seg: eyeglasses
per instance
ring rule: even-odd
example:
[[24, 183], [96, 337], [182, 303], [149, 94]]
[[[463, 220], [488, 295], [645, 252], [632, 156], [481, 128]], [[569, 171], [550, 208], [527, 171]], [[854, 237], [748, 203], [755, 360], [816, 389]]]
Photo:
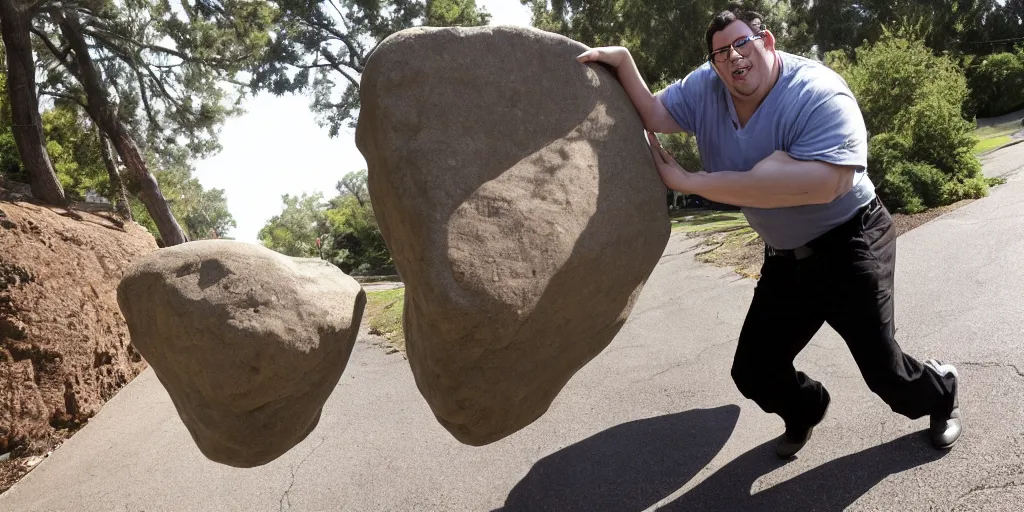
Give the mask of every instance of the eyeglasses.
[[750, 56], [754, 47], [748, 44], [754, 40], [763, 39], [764, 33], [760, 33], [751, 35], [733, 42], [732, 44], [714, 51], [708, 55], [708, 60], [717, 63], [724, 63], [728, 61], [734, 48], [741, 56], [746, 57]]

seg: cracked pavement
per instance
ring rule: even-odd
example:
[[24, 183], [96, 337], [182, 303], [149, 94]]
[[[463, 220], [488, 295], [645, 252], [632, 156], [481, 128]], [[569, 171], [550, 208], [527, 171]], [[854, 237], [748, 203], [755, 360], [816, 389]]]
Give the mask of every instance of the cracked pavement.
[[909, 420], [895, 414], [866, 388], [843, 341], [826, 326], [795, 362], [828, 387], [834, 400], [830, 413], [797, 459], [784, 464], [774, 458], [772, 441], [784, 430], [781, 422], [738, 395], [729, 375], [735, 343], [755, 283], [692, 261], [693, 245], [678, 236], [672, 238], [663, 259], [653, 274], [630, 319], [611, 346], [571, 380], [542, 419], [507, 439], [479, 449], [459, 444], [438, 425], [418, 392], [404, 358], [358, 342], [346, 371], [310, 437], [276, 461], [258, 468], [238, 469], [212, 463], [200, 455], [151, 370], [144, 373], [124, 389], [84, 428], [0, 499], [0, 510], [35, 511], [72, 510], [222, 511], [333, 510], [481, 510], [769, 510], [1019, 510], [1024, 502], [1024, 229], [1024, 144], [998, 151], [986, 158], [986, 173], [1009, 178], [990, 195], [908, 233], [898, 240], [896, 315], [901, 345], [910, 355], [953, 363], [960, 369], [964, 436], [949, 453], [932, 450], [925, 435], [929, 419]]

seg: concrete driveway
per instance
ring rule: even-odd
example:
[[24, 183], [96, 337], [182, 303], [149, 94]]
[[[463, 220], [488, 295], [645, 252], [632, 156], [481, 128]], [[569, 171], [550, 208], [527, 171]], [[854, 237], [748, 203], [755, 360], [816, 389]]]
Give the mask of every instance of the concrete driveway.
[[825, 384], [834, 398], [831, 413], [797, 460], [784, 464], [774, 458], [772, 440], [782, 432], [782, 423], [739, 395], [728, 376], [736, 339], [755, 283], [693, 262], [691, 242], [673, 237], [627, 325], [608, 349], [572, 379], [547, 414], [530, 427], [496, 444], [474, 449], [457, 443], [436, 422], [417, 391], [405, 360], [364, 342], [358, 343], [346, 373], [326, 406], [319, 426], [305, 441], [272, 464], [244, 471], [207, 462], [197, 451], [154, 375], [148, 370], [119, 393], [91, 423], [0, 499], [0, 511], [178, 511], [379, 510], [565, 511], [698, 510], [1020, 510], [1024, 504], [1024, 216], [1024, 144], [987, 156], [986, 171], [1010, 178], [990, 196], [937, 219], [899, 238], [896, 306], [900, 344], [913, 356], [942, 358], [960, 367], [965, 435], [950, 453], [933, 451], [924, 434], [928, 419], [909, 421], [891, 412], [864, 384], [842, 340], [827, 326], [797, 360], [797, 366]]

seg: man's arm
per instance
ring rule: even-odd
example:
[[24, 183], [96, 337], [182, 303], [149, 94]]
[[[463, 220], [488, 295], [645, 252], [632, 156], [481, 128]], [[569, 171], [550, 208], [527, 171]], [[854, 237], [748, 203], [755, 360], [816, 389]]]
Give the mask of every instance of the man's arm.
[[632, 57], [625, 47], [599, 47], [587, 51], [576, 58], [580, 63], [597, 62], [602, 62], [614, 68], [620, 82], [640, 116], [646, 129], [656, 133], [673, 133], [683, 131], [659, 98], [651, 92], [640, 74]]
[[829, 203], [852, 189], [855, 166], [841, 166], [819, 161], [803, 161], [794, 159], [784, 152], [777, 151], [746, 172], [729, 171], [710, 173], [690, 173], [683, 170], [673, 158], [659, 145], [656, 137], [649, 135], [653, 155], [659, 172], [666, 186], [679, 192], [699, 195], [712, 201], [744, 207], [767, 208], [776, 208]]
[[853, 186], [854, 166], [841, 166], [819, 161], [803, 161], [794, 159], [784, 152], [777, 152], [745, 172], [730, 171], [711, 173], [692, 173], [680, 185], [691, 193], [699, 195], [713, 201], [737, 206], [761, 208], [776, 208], [829, 203], [849, 191]]

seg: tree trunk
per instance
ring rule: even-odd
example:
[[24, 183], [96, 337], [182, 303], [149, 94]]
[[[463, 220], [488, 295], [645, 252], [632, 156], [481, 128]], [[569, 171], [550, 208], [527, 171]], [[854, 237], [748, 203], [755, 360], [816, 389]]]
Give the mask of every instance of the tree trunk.
[[29, 176], [32, 194], [38, 199], [50, 204], [65, 206], [67, 202], [64, 192], [57, 178], [47, 152], [36, 92], [34, 59], [32, 51], [30, 31], [31, 14], [19, 8], [13, 0], [0, 0], [0, 29], [6, 50], [8, 92], [12, 115], [12, 130], [21, 160]]
[[102, 159], [103, 159], [114, 195], [115, 210], [124, 220], [133, 220], [126, 191], [115, 162], [112, 156], [108, 139], [101, 129], [97, 127]]
[[132, 136], [118, 119], [114, 106], [110, 103], [107, 89], [102, 82], [99, 72], [90, 54], [76, 12], [66, 11], [57, 15], [62, 33], [71, 46], [77, 65], [74, 71], [85, 92], [87, 99], [87, 112], [103, 133], [108, 135], [122, 161], [140, 187], [139, 197], [157, 226], [163, 247], [169, 247], [187, 242], [184, 232], [176, 220], [160, 190], [156, 179], [150, 172]]

